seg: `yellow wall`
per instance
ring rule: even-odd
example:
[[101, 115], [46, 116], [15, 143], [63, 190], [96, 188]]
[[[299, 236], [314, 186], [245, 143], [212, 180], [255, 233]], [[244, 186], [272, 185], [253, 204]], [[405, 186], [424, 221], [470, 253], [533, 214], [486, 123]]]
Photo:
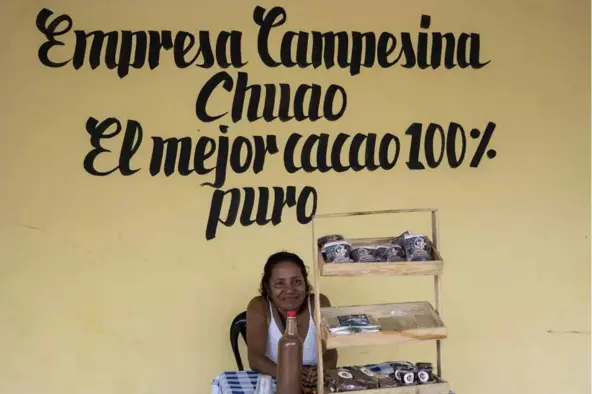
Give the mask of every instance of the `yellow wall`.
[[[231, 319], [255, 295], [265, 257], [283, 247], [299, 253], [311, 264], [311, 229], [296, 222], [293, 208], [285, 212], [280, 226], [220, 228], [217, 238], [206, 242], [205, 227], [213, 189], [198, 186], [211, 176], [149, 176], [150, 137], [218, 136], [218, 122], [203, 125], [193, 113], [198, 90], [216, 70], [177, 69], [168, 53], [157, 70], [133, 70], [124, 80], [105, 70], [42, 67], [36, 54], [44, 39], [35, 26], [35, 18], [44, 5], [73, 17], [75, 29], [242, 30], [249, 77], [255, 82], [340, 84], [348, 91], [347, 113], [337, 122], [242, 122], [230, 125], [229, 136], [275, 133], [282, 144], [290, 133], [394, 132], [409, 149], [405, 130], [412, 122], [458, 122], [468, 128], [497, 122], [491, 145], [499, 155], [473, 170], [466, 163], [454, 171], [446, 165], [432, 171], [409, 171], [405, 166], [407, 151], [403, 150], [396, 169], [389, 171], [286, 175], [279, 156], [272, 157], [262, 173], [229, 174], [225, 187], [311, 185], [319, 192], [318, 213], [401, 207], [435, 207], [440, 208], [442, 252], [447, 262], [443, 286], [444, 318], [451, 334], [444, 344], [444, 373], [454, 389], [460, 394], [583, 393], [590, 392], [590, 123], [590, 7], [587, 1], [399, 1], [285, 2], [291, 30], [418, 31], [421, 13], [432, 15], [431, 31], [480, 32], [483, 58], [492, 62], [482, 70], [429, 71], [373, 68], [351, 78], [345, 70], [264, 68], [256, 51], [257, 29], [251, 18], [255, 6], [273, 7], [273, 2], [216, 2], [171, 0], [166, 2], [57, 0], [52, 2], [2, 2], [0, 153], [2, 212], [0, 219], [0, 394], [90, 394], [205, 393], [216, 373], [235, 368], [226, 333]], [[133, 176], [92, 177], [81, 166], [90, 146], [84, 124], [89, 116], [139, 120], [144, 128], [145, 138], [133, 164], [143, 169]], [[432, 282], [426, 278], [323, 280], [323, 290], [335, 304], [432, 299]], [[341, 352], [342, 364], [398, 359], [433, 359], [434, 345], [412, 344], [389, 348], [363, 348]], [[427, 231], [428, 220], [420, 215], [416, 221], [365, 220], [326, 224], [326, 231], [338, 230], [349, 235], [382, 235], [403, 230]], [[54, 56], [65, 56], [73, 46], [71, 33]], [[211, 109], [227, 110], [226, 99], [217, 98]], [[106, 145], [117, 153], [121, 139]], [[102, 165], [114, 163], [114, 156], [103, 156]]]

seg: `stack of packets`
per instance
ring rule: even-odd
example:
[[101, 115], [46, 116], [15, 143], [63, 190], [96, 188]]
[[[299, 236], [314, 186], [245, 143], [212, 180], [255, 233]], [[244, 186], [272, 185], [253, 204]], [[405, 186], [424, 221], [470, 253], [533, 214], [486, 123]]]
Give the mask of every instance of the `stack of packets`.
[[374, 317], [363, 314], [357, 314], [353, 315], [344, 315], [335, 317], [327, 318], [326, 323], [330, 333], [335, 335], [339, 335], [363, 332], [375, 332], [380, 331], [380, 326]]
[[429, 363], [394, 362], [390, 363], [394, 373], [389, 374], [374, 372], [366, 367], [357, 367], [339, 368], [327, 371], [325, 375], [325, 386], [330, 393], [340, 392], [357, 391], [405, 386], [434, 383], [436, 381], [432, 371], [432, 364]]
[[325, 236], [318, 239], [317, 243], [325, 262], [330, 263], [365, 262], [390, 262], [413, 261], [425, 261], [432, 260], [432, 249], [430, 241], [426, 236], [419, 234], [414, 234], [407, 231], [402, 234], [393, 238], [386, 238], [379, 243], [373, 244], [356, 244], [349, 241], [342, 236], [337, 234]]

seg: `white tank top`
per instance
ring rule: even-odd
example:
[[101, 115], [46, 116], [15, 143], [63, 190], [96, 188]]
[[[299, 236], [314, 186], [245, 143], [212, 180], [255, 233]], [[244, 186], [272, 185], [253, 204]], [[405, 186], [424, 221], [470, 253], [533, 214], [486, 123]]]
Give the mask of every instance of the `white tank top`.
[[[312, 317], [312, 310], [309, 296], [308, 299], [308, 308], [310, 317], [309, 320], [309, 325], [307, 333], [303, 343], [303, 365], [317, 365], [317, 352], [316, 329], [314, 321]], [[279, 341], [282, 336], [282, 333], [275, 321], [271, 305], [268, 299], [270, 314], [270, 323], [268, 329], [268, 336], [266, 350], [266, 356], [275, 363], [278, 364], [278, 349]]]

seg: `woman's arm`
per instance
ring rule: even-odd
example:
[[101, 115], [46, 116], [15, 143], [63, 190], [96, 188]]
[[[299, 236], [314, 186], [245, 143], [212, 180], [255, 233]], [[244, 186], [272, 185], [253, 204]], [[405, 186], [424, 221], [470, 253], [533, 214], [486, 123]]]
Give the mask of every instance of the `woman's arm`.
[[[336, 349], [327, 349], [323, 342], [323, 364], [324, 370], [334, 369], [337, 367], [338, 353]], [[320, 303], [321, 307], [330, 307], [331, 305], [330, 301], [324, 294], [320, 294]], [[317, 335], [321, 335], [318, 332]]]
[[265, 355], [266, 351], [267, 337], [268, 330], [265, 313], [265, 308], [261, 299], [257, 297], [250, 302], [247, 308], [247, 338], [248, 360], [251, 369], [261, 374], [268, 375], [276, 378], [277, 365]]

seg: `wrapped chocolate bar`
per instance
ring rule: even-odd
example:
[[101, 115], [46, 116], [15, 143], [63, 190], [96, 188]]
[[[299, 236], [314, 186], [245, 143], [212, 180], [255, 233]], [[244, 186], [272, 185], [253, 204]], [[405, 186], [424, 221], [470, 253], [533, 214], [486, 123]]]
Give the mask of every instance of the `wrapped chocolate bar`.
[[424, 384], [429, 382], [433, 380], [433, 368], [431, 363], [427, 362], [419, 362], [421, 363], [416, 363], [416, 376], [419, 383]]
[[380, 262], [395, 262], [406, 261], [405, 255], [404, 242], [404, 236], [409, 233], [407, 231], [399, 236], [388, 240], [384, 243], [377, 245], [376, 256], [376, 260]]
[[353, 246], [351, 252], [351, 259], [355, 262], [377, 262], [376, 255], [376, 246], [370, 246], [364, 245], [362, 246]]
[[414, 368], [408, 367], [399, 367], [395, 370], [394, 375], [394, 377], [396, 381], [403, 385], [412, 385], [415, 383], [415, 379]]
[[378, 386], [378, 388], [387, 388], [400, 387], [400, 383], [399, 385], [396, 380], [388, 375], [381, 373], [376, 373], [375, 375], [377, 380]]
[[385, 261], [388, 262], [396, 262], [405, 261], [405, 252], [403, 246], [402, 246], [398, 244], [392, 244], [394, 245], [389, 245], [386, 251]]
[[432, 250], [429, 241], [424, 235], [408, 234], [404, 235], [404, 241], [405, 253], [407, 261], [426, 261], [432, 259]]
[[338, 392], [342, 392], [364, 390], [368, 388], [364, 381], [359, 381], [355, 378], [351, 371], [347, 369], [343, 368], [339, 368], [327, 371], [325, 378], [326, 386], [329, 392], [334, 393]]
[[365, 389], [377, 389], [378, 387], [377, 379], [374, 372], [366, 367], [355, 366], [350, 369], [355, 380], [366, 387]]
[[377, 245], [375, 252], [375, 258], [377, 262], [386, 262], [387, 260], [388, 254], [388, 250], [390, 246], [391, 245]]
[[415, 364], [408, 362], [396, 362], [391, 364], [394, 372], [391, 376], [398, 383], [402, 385], [411, 385], [415, 383]]
[[351, 244], [344, 240], [339, 240], [337, 241], [329, 242], [324, 245], [321, 251], [323, 257], [327, 263], [343, 263], [352, 261], [350, 257], [351, 248]]
[[377, 262], [386, 262], [388, 259], [388, 252], [392, 245], [388, 244], [380, 244], [382, 245], [377, 245], [375, 253], [375, 257]]

